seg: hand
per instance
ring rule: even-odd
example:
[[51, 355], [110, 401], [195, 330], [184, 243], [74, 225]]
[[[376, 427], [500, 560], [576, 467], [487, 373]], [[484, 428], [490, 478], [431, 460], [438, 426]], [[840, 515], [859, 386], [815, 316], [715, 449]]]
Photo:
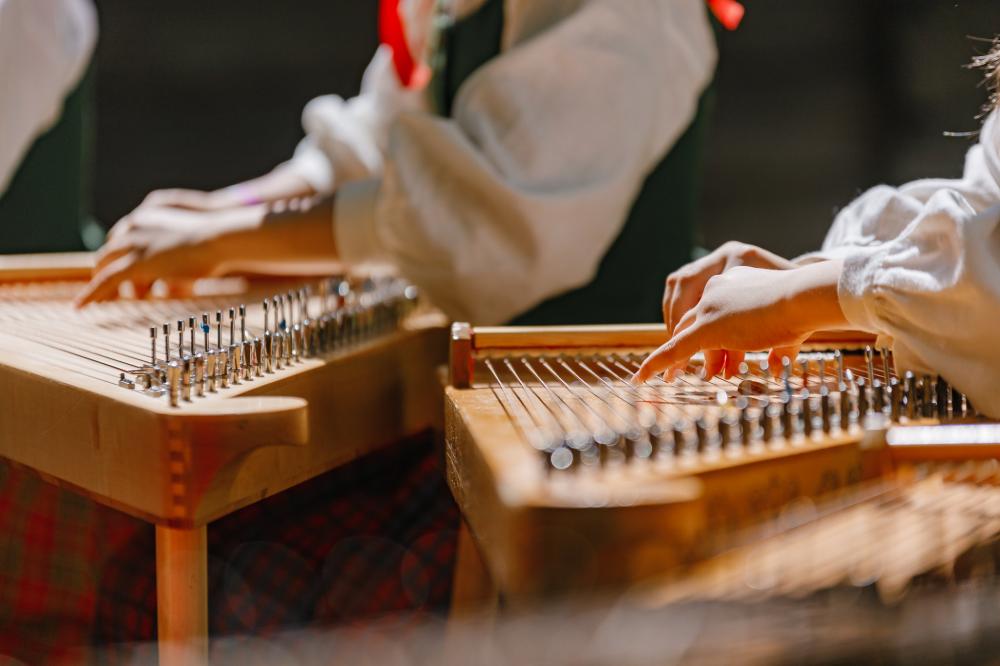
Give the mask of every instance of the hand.
[[[692, 307], [699, 301], [710, 278], [733, 268], [741, 266], [784, 270], [796, 268], [792, 262], [759, 247], [736, 241], [729, 241], [709, 254], [680, 268], [667, 278], [662, 304], [664, 321], [669, 335], [673, 335], [678, 324]], [[713, 376], [726, 366], [727, 356], [726, 350], [711, 350], [705, 352], [705, 362], [706, 372]]]
[[668, 276], [662, 303], [663, 315], [667, 328], [668, 335], [672, 335], [685, 314], [699, 301], [709, 279], [734, 267], [745, 266], [758, 268], [786, 270], [796, 268], [794, 263], [759, 247], [736, 241], [731, 241], [724, 244], [709, 254], [682, 267]]
[[[786, 271], [782, 270], [737, 267], [709, 278], [696, 305], [687, 311], [675, 327], [671, 338], [645, 360], [636, 375], [636, 381], [644, 381], [665, 370], [670, 378], [679, 369], [685, 367], [693, 355], [700, 350], [720, 352], [725, 349], [724, 364], [727, 376], [735, 375], [746, 351], [771, 349], [772, 365], [778, 366], [781, 356], [794, 357], [798, 347], [813, 331], [846, 326], [846, 322], [836, 293], [842, 264], [836, 261], [826, 261]], [[706, 375], [713, 376], [720, 368], [710, 369], [706, 353]]]
[[92, 302], [117, 298], [120, 283], [131, 281], [139, 298], [147, 294], [153, 282], [160, 279], [172, 280], [221, 275], [238, 268], [257, 265], [261, 262], [328, 261], [337, 258], [333, 232], [333, 197], [323, 199], [295, 200], [270, 208], [264, 205], [243, 207], [214, 212], [200, 212], [158, 207], [140, 207], [124, 218], [111, 230], [107, 243], [98, 253], [94, 277], [77, 300], [77, 307]]
[[146, 296], [155, 280], [190, 279], [221, 274], [229, 248], [221, 247], [218, 241], [229, 234], [259, 227], [267, 211], [263, 206], [241, 208], [218, 212], [205, 212], [143, 205], [121, 220], [110, 231], [106, 244], [98, 251], [94, 276], [84, 293], [78, 298], [77, 305], [117, 298], [119, 284], [128, 281], [133, 285], [137, 297]]

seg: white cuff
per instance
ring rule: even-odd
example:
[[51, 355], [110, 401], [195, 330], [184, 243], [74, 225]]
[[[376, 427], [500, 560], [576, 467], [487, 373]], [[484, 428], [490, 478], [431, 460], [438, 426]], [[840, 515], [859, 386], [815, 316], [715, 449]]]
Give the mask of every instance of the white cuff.
[[326, 155], [307, 138], [300, 143], [291, 159], [283, 164], [307, 181], [317, 193], [326, 195], [332, 193], [335, 187], [333, 167]]
[[876, 287], [877, 275], [881, 269], [882, 257], [885, 253], [884, 248], [876, 246], [868, 248], [857, 248], [844, 259], [842, 271], [838, 284], [838, 298], [843, 313], [852, 326], [861, 330], [878, 333], [877, 319], [874, 310], [874, 291]]
[[348, 182], [341, 185], [336, 195], [334, 205], [334, 235], [339, 257], [346, 262], [353, 263], [376, 259], [383, 252], [375, 231], [375, 213], [377, 199], [382, 179], [376, 179]]

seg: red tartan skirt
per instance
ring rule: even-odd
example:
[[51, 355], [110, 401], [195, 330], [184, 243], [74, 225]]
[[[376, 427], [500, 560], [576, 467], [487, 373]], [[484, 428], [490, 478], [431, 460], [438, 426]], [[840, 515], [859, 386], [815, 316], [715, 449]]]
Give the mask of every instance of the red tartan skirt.
[[[211, 635], [244, 634], [261, 635], [296, 627], [353, 623], [395, 612], [444, 613], [449, 603], [459, 513], [450, 495], [432, 437], [424, 436], [383, 450], [224, 517], [208, 526]], [[31, 663], [73, 662], [95, 646], [150, 641], [156, 638], [156, 601], [153, 526], [45, 482], [28, 470], [0, 461], [0, 653]]]

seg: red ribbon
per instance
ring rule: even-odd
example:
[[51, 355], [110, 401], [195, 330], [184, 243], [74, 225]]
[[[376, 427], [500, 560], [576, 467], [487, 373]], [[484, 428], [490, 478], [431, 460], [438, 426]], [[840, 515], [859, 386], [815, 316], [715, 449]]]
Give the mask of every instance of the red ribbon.
[[381, 0], [379, 10], [379, 34], [380, 42], [391, 47], [394, 66], [400, 81], [402, 85], [408, 87], [412, 84], [417, 67], [416, 63], [408, 43], [402, 19], [398, 9], [399, 0]]
[[[420, 83], [424, 77], [415, 76], [420, 69], [414, 58], [407, 40], [405, 29], [399, 10], [399, 0], [381, 0], [379, 10], [379, 32], [380, 42], [389, 46], [392, 50], [393, 63], [401, 84], [407, 87]], [[744, 16], [745, 8], [735, 0], [707, 0], [709, 8], [724, 27], [729, 30], [735, 30]]]
[[708, 0], [709, 8], [724, 27], [729, 30], [735, 30], [739, 25], [745, 14], [745, 9], [740, 3], [735, 0]]

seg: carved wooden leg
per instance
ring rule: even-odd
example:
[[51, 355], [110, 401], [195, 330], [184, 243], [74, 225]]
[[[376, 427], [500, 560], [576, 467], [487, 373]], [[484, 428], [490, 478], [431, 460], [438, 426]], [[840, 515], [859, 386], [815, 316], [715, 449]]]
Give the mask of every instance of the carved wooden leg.
[[200, 666], [208, 663], [207, 531], [205, 526], [192, 529], [176, 529], [157, 525], [156, 530], [156, 554], [159, 660], [160, 666]]

